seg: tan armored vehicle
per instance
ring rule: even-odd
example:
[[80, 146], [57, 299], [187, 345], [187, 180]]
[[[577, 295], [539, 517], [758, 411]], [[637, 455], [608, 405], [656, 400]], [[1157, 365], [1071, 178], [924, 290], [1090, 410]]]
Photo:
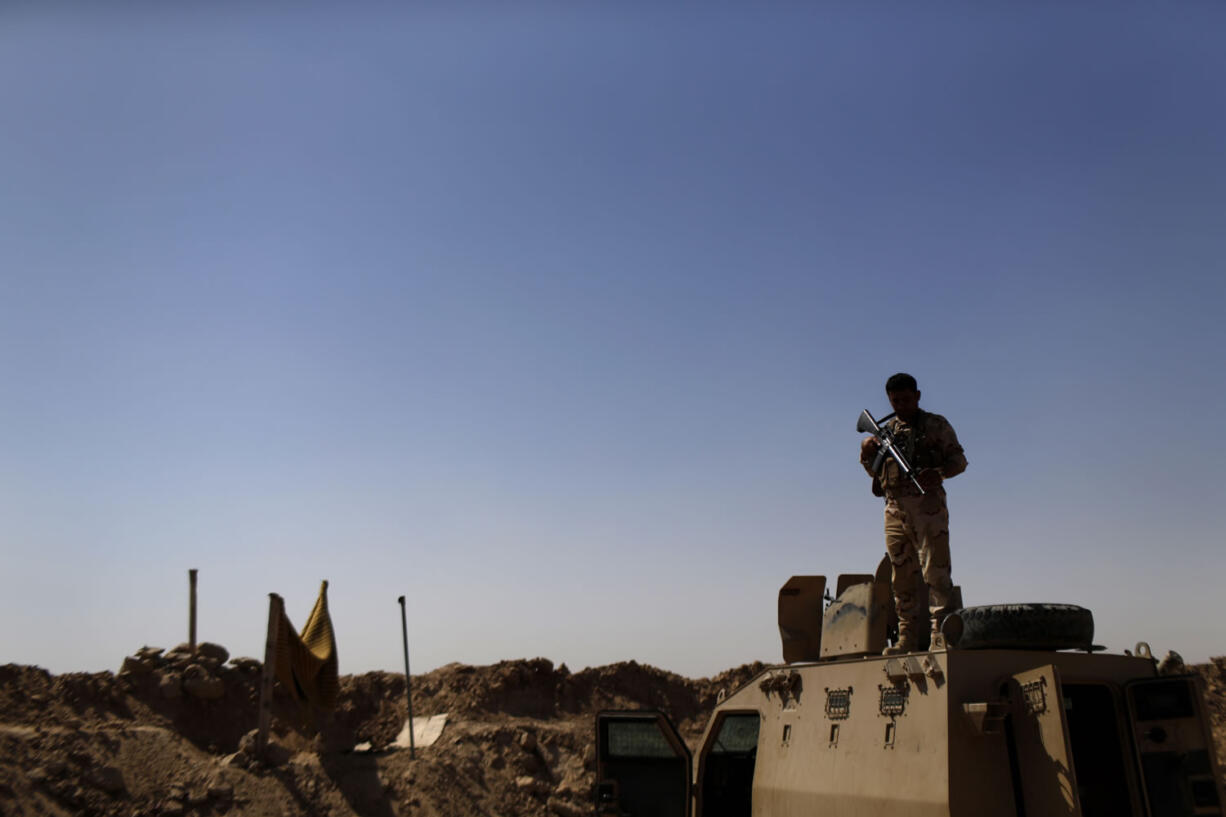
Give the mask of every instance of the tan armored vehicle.
[[1070, 605], [1008, 605], [962, 608], [943, 622], [944, 642], [919, 653], [882, 657], [894, 621], [886, 560], [875, 575], [839, 576], [836, 597], [827, 607], [824, 576], [793, 576], [780, 591], [778, 615], [785, 663], [766, 670], [717, 704], [694, 757], [665, 714], [657, 712], [601, 712], [597, 719], [597, 813], [630, 817], [927, 817], [1160, 817], [1223, 814], [1224, 795], [1197, 677], [1161, 674], [1146, 644], [1124, 655], [1106, 654], [1092, 644], [1093, 622], [1088, 610]]

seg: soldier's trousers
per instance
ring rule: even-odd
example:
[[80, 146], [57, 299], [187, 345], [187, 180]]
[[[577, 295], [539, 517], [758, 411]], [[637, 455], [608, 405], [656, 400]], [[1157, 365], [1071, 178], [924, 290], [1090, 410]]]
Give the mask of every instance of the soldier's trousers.
[[918, 582], [922, 580], [928, 587], [929, 612], [934, 628], [947, 613], [952, 588], [948, 525], [948, 512], [943, 491], [938, 487], [922, 496], [904, 496], [888, 499], [885, 512], [885, 537], [887, 553], [892, 564], [892, 586], [901, 630], [908, 630], [920, 623], [921, 611], [916, 610]]

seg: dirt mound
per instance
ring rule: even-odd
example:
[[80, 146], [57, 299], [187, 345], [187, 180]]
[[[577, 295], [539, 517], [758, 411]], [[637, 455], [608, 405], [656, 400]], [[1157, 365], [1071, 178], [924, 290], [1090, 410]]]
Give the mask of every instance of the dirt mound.
[[[279, 690], [274, 701], [272, 763], [255, 764], [249, 755], [250, 732], [257, 723], [260, 664], [253, 659], [232, 659], [220, 645], [201, 645], [194, 654], [184, 644], [168, 651], [147, 646], [125, 659], [121, 672], [51, 674], [35, 666], [0, 666], [0, 814], [199, 815], [238, 813], [260, 817], [288, 814], [573, 815], [589, 813], [593, 776], [593, 715], [598, 709], [651, 707], [665, 710], [694, 742], [721, 688], [729, 692], [763, 668], [750, 664], [709, 679], [693, 680], [632, 662], [573, 672], [542, 658], [478, 666], [452, 664], [413, 678], [414, 715], [448, 714], [447, 728], [437, 743], [411, 758], [407, 751], [389, 751], [407, 716], [403, 675], [379, 672], [342, 677], [337, 708], [321, 732], [312, 727], [313, 718]], [[364, 741], [372, 745], [370, 753], [348, 751]]]
[[[586, 722], [600, 709], [656, 708], [668, 713], [685, 734], [700, 732], [720, 690], [730, 693], [765, 668], [760, 662], [729, 670], [711, 679], [689, 679], [632, 661], [571, 673], [564, 664], [556, 667], [548, 659], [536, 658], [479, 666], [451, 664], [413, 678], [413, 708], [416, 716], [444, 713], [462, 720], [521, 718], [547, 721], [570, 720], [587, 715]], [[369, 741], [376, 749], [392, 743], [407, 717], [403, 675], [377, 672], [342, 678], [340, 701], [333, 719], [358, 742]]]
[[1210, 658], [1210, 663], [1189, 668], [1205, 681], [1205, 700], [1216, 747], [1219, 762], [1226, 762], [1226, 655]]

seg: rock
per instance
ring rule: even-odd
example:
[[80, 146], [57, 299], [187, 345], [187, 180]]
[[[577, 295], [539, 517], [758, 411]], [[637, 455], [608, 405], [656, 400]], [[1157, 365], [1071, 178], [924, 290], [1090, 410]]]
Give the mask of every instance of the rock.
[[[263, 757], [259, 757], [256, 748], [258, 729], [252, 729], [240, 738], [238, 755], [245, 756], [247, 767], [256, 762], [260, 762], [270, 767], [277, 767], [287, 764], [293, 753], [287, 748], [278, 744], [270, 738], [267, 744]], [[240, 765], [237, 761], [228, 765]]]
[[183, 678], [185, 681], [190, 680], [197, 680], [209, 677], [213, 674], [209, 672], [208, 668], [200, 663], [194, 662], [186, 667], [183, 672]]
[[222, 766], [243, 769], [247, 769], [251, 766], [252, 758], [246, 753], [239, 751], [223, 757], [220, 762]]
[[197, 655], [216, 660], [220, 664], [224, 664], [229, 658], [229, 652], [225, 647], [215, 643], [209, 642], [203, 642], [197, 645]]
[[51, 778], [51, 773], [44, 767], [40, 766], [34, 768], [28, 773], [28, 777], [31, 782], [37, 785], [44, 783]]
[[165, 653], [164, 658], [168, 663], [179, 668], [184, 668], [195, 663], [195, 657], [188, 644], [184, 643], [178, 645]]
[[152, 661], [160, 657], [163, 653], [164, 649], [160, 647], [144, 646], [135, 652], [135, 656], [141, 659]]
[[247, 755], [254, 756], [255, 752], [256, 744], [258, 737], [258, 729], [251, 729], [241, 737], [238, 746], [238, 751]]
[[533, 753], [537, 748], [538, 743], [536, 737], [533, 733], [525, 731], [521, 733], [518, 741], [521, 748], [526, 752]]
[[93, 768], [86, 776], [86, 780], [95, 787], [109, 794], [115, 794], [125, 791], [126, 787], [122, 772], [114, 766], [104, 765]]
[[516, 788], [522, 792], [536, 796], [544, 796], [549, 792], [550, 788], [549, 784], [534, 777], [525, 775], [516, 778], [515, 783]]
[[159, 683], [159, 690], [163, 697], [169, 700], [173, 700], [181, 697], [182, 691], [182, 680], [178, 674], [172, 673], [167, 673], [160, 678]]
[[221, 802], [230, 802], [233, 798], [233, 790], [232, 786], [225, 784], [213, 784], [207, 790], [207, 795], [210, 799]]
[[214, 700], [223, 697], [225, 693], [225, 686], [222, 680], [213, 676], [200, 664], [191, 664], [184, 670], [182, 685], [184, 691], [195, 697], [208, 700]]
[[584, 800], [590, 788], [587, 776], [583, 772], [582, 764], [576, 759], [572, 759], [565, 764], [565, 768], [562, 778], [555, 791], [555, 795], [572, 800]]
[[183, 680], [183, 690], [194, 697], [206, 700], [216, 700], [225, 696], [225, 685], [221, 679], [209, 677], [199, 679]]
[[248, 673], [254, 673], [259, 672], [262, 668], [262, 662], [252, 657], [238, 657], [230, 660], [230, 665], [241, 672]]
[[153, 671], [154, 665], [149, 660], [133, 656], [130, 656], [125, 658], [118, 675], [121, 677], [132, 675], [142, 675], [147, 674]]
[[174, 799], [170, 799], [163, 802], [159, 810], [159, 814], [163, 817], [180, 817], [184, 812], [184, 806], [182, 802]]
[[549, 810], [560, 817], [587, 817], [588, 811], [564, 800], [555, 797], [548, 800], [546, 805]]

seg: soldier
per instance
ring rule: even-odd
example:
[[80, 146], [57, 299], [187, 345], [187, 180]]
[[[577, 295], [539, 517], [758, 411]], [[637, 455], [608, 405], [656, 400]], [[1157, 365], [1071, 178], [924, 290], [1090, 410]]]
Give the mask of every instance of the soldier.
[[893, 459], [888, 457], [879, 475], [873, 475], [872, 464], [881, 444], [874, 435], [862, 440], [860, 462], [874, 478], [874, 493], [885, 497], [885, 537], [887, 553], [892, 563], [892, 584], [899, 624], [899, 643], [885, 650], [885, 654], [911, 652], [918, 648], [917, 627], [922, 626], [916, 607], [916, 590], [920, 575], [928, 586], [931, 623], [934, 636], [939, 636], [938, 628], [948, 609], [952, 588], [947, 511], [943, 481], [965, 471], [968, 464], [951, 424], [942, 416], [919, 409], [920, 392], [914, 377], [901, 372], [888, 378], [885, 390], [896, 415], [883, 424], [890, 428], [925, 492], [922, 496], [911, 481], [905, 477]]

